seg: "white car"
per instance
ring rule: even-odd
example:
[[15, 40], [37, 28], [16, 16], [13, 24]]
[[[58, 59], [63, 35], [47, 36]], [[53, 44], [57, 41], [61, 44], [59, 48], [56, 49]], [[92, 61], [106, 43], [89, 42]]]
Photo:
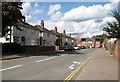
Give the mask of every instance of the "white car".
[[77, 50], [81, 50], [81, 47], [79, 46], [74, 46], [74, 49]]

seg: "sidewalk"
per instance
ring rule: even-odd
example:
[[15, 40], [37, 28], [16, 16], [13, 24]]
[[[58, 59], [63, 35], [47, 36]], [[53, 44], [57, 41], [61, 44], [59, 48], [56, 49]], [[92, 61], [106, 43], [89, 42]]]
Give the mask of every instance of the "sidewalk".
[[79, 79], [80, 80], [118, 80], [118, 62], [115, 58], [114, 56], [110, 56], [108, 52], [106, 52], [106, 50], [102, 48], [98, 49], [97, 49], [94, 56], [92, 58], [88, 63], [86, 66], [84, 71], [80, 74]]
[[53, 53], [54, 52], [54, 53], [58, 52], [62, 52], [64, 50], [58, 50], [60, 51], [51, 51], [43, 52], [39, 52], [39, 54], [33, 54], [35, 55], [31, 54], [16, 54], [8, 55], [0, 56], [0, 60], [6, 60], [15, 59], [27, 57], [39, 55], [37, 56], [42, 55], [49, 53]]

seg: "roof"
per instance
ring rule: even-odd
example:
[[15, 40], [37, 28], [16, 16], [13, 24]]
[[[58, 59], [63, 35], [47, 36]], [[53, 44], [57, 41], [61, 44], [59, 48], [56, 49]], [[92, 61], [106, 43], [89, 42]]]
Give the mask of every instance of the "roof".
[[40, 31], [38, 27], [35, 27], [27, 23], [28, 22], [19, 21], [17, 24], [17, 26], [21, 26], [25, 28], [30, 28], [28, 29], [36, 30]]

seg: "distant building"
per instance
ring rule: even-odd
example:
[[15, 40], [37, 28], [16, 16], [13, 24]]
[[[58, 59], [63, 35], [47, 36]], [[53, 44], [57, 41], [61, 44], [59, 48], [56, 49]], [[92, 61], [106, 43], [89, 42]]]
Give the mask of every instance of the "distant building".
[[100, 39], [96, 38], [80, 38], [82, 39], [76, 38], [76, 42], [77, 46], [88, 46], [86, 45], [93, 47], [100, 47], [101, 46]]

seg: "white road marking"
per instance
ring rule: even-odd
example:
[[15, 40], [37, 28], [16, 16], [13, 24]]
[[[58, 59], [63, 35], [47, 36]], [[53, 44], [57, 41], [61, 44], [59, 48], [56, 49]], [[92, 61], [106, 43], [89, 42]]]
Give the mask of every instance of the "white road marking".
[[73, 64], [68, 67], [71, 69], [75, 69], [74, 66], [74, 64]]
[[39, 63], [37, 62], [43, 62], [45, 60], [39, 60], [35, 62]]
[[21, 67], [23, 65], [18, 65], [16, 66], [15, 66], [7, 68], [1, 69], [0, 71], [3, 71], [16, 68]]
[[72, 62], [75, 64], [80, 64], [80, 62], [74, 61]]
[[56, 57], [51, 57], [43, 60], [46, 60], [44, 61], [50, 60], [55, 58]]
[[54, 59], [56, 57], [52, 57], [45, 59], [36, 61], [34, 62], [38, 62], [37, 63], [49, 60]]
[[[41, 62], [49, 60], [56, 58], [56, 55], [55, 57], [51, 57], [46, 59], [36, 61], [34, 61], [38, 63]], [[68, 54], [65, 54], [58, 57], [66, 56]]]

